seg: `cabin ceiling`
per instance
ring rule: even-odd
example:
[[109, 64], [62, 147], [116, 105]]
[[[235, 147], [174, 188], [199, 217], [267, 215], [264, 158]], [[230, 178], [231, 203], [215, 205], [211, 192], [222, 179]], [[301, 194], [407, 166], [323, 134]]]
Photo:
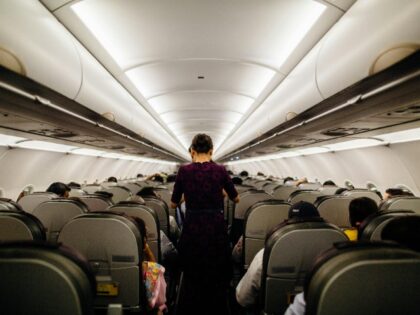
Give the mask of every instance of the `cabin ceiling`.
[[182, 0], [173, 2], [154, 0], [139, 1], [97, 0], [74, 1], [58, 0], [42, 0], [44, 4], [77, 39], [139, 102], [170, 135], [174, 143], [179, 143], [187, 150], [194, 134], [203, 132], [208, 133], [213, 139], [216, 151], [221, 149], [237, 128], [248, 119], [288, 74], [334, 24], [355, 0], [328, 1], [288, 0], [265, 1], [263, 6], [260, 0], [222, 1], [210, 1]]

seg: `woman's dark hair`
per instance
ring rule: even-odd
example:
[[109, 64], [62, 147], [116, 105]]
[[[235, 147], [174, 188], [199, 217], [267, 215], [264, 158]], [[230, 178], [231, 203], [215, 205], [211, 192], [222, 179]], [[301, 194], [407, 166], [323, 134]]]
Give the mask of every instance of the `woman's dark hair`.
[[198, 153], [208, 153], [209, 151], [213, 149], [213, 144], [212, 140], [209, 135], [203, 134], [197, 134], [193, 139], [191, 145], [192, 149]]
[[113, 182], [117, 183], [118, 181], [116, 177], [112, 176], [108, 178], [107, 181], [108, 182]]
[[359, 197], [359, 198], [352, 199], [349, 205], [349, 214], [350, 222], [351, 226], [355, 227], [372, 214], [377, 212], [378, 210], [378, 206], [375, 201], [367, 197]]
[[136, 195], [142, 197], [157, 197], [156, 193], [153, 187], [147, 186], [148, 187], [144, 187], [139, 191], [138, 191]]
[[69, 186], [61, 182], [54, 182], [48, 187], [46, 191], [49, 192], [54, 193], [59, 196], [63, 198], [65, 193], [70, 191], [71, 189]]

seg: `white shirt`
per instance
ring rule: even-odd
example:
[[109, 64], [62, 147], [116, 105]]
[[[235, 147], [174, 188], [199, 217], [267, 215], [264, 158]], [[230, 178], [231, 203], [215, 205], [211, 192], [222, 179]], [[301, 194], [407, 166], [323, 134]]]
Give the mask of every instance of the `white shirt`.
[[255, 256], [250, 265], [247, 271], [239, 283], [236, 289], [236, 298], [239, 304], [244, 307], [255, 305], [257, 301], [261, 287], [261, 277], [263, 261], [264, 249], [261, 249]]
[[302, 292], [296, 295], [292, 304], [290, 304], [284, 315], [301, 315], [305, 314], [306, 304], [304, 298], [304, 293]]

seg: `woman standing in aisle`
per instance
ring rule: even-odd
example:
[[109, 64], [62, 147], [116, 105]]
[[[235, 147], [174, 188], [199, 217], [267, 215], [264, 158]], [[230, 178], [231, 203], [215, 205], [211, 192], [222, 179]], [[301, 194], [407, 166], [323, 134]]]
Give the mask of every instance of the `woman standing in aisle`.
[[223, 214], [224, 202], [223, 189], [230, 199], [238, 203], [239, 199], [231, 179], [224, 166], [212, 162], [213, 144], [211, 138], [204, 134], [197, 134], [192, 141], [191, 150], [194, 157], [194, 162], [179, 168], [171, 201], [174, 208], [179, 204], [183, 195], [186, 203], [186, 216], [179, 244], [179, 253], [184, 274], [183, 285], [183, 292], [179, 305], [179, 314], [227, 314], [227, 291], [231, 275], [230, 251], [228, 242], [227, 229]]

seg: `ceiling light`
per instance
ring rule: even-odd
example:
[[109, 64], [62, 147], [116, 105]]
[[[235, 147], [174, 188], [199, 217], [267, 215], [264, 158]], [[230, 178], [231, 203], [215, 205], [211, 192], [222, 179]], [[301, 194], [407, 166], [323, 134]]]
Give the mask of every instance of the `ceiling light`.
[[49, 142], [33, 140], [26, 140], [28, 141], [23, 141], [16, 144], [15, 145], [16, 147], [28, 149], [40, 150], [56, 152], [68, 152], [75, 149], [77, 147]]
[[331, 144], [323, 147], [327, 148], [332, 151], [338, 151], [345, 150], [356, 149], [385, 144], [382, 140], [373, 138], [368, 138], [364, 139], [359, 139], [342, 142]]
[[404, 142], [415, 141], [420, 140], [420, 128], [414, 128], [416, 129], [411, 129], [402, 131], [394, 132], [381, 135], [376, 137], [386, 142], [391, 143], [399, 143]]
[[8, 146], [13, 145], [20, 141], [27, 140], [24, 138], [14, 136], [4, 135], [5, 134], [0, 134], [0, 145], [3, 146]]
[[102, 151], [91, 149], [82, 148], [78, 148], [70, 152], [79, 155], [96, 156], [98, 156], [98, 157], [104, 154], [104, 151]]
[[307, 155], [323, 153], [331, 151], [327, 148], [323, 147], [309, 147], [311, 148], [301, 149], [298, 151], [303, 155]]

